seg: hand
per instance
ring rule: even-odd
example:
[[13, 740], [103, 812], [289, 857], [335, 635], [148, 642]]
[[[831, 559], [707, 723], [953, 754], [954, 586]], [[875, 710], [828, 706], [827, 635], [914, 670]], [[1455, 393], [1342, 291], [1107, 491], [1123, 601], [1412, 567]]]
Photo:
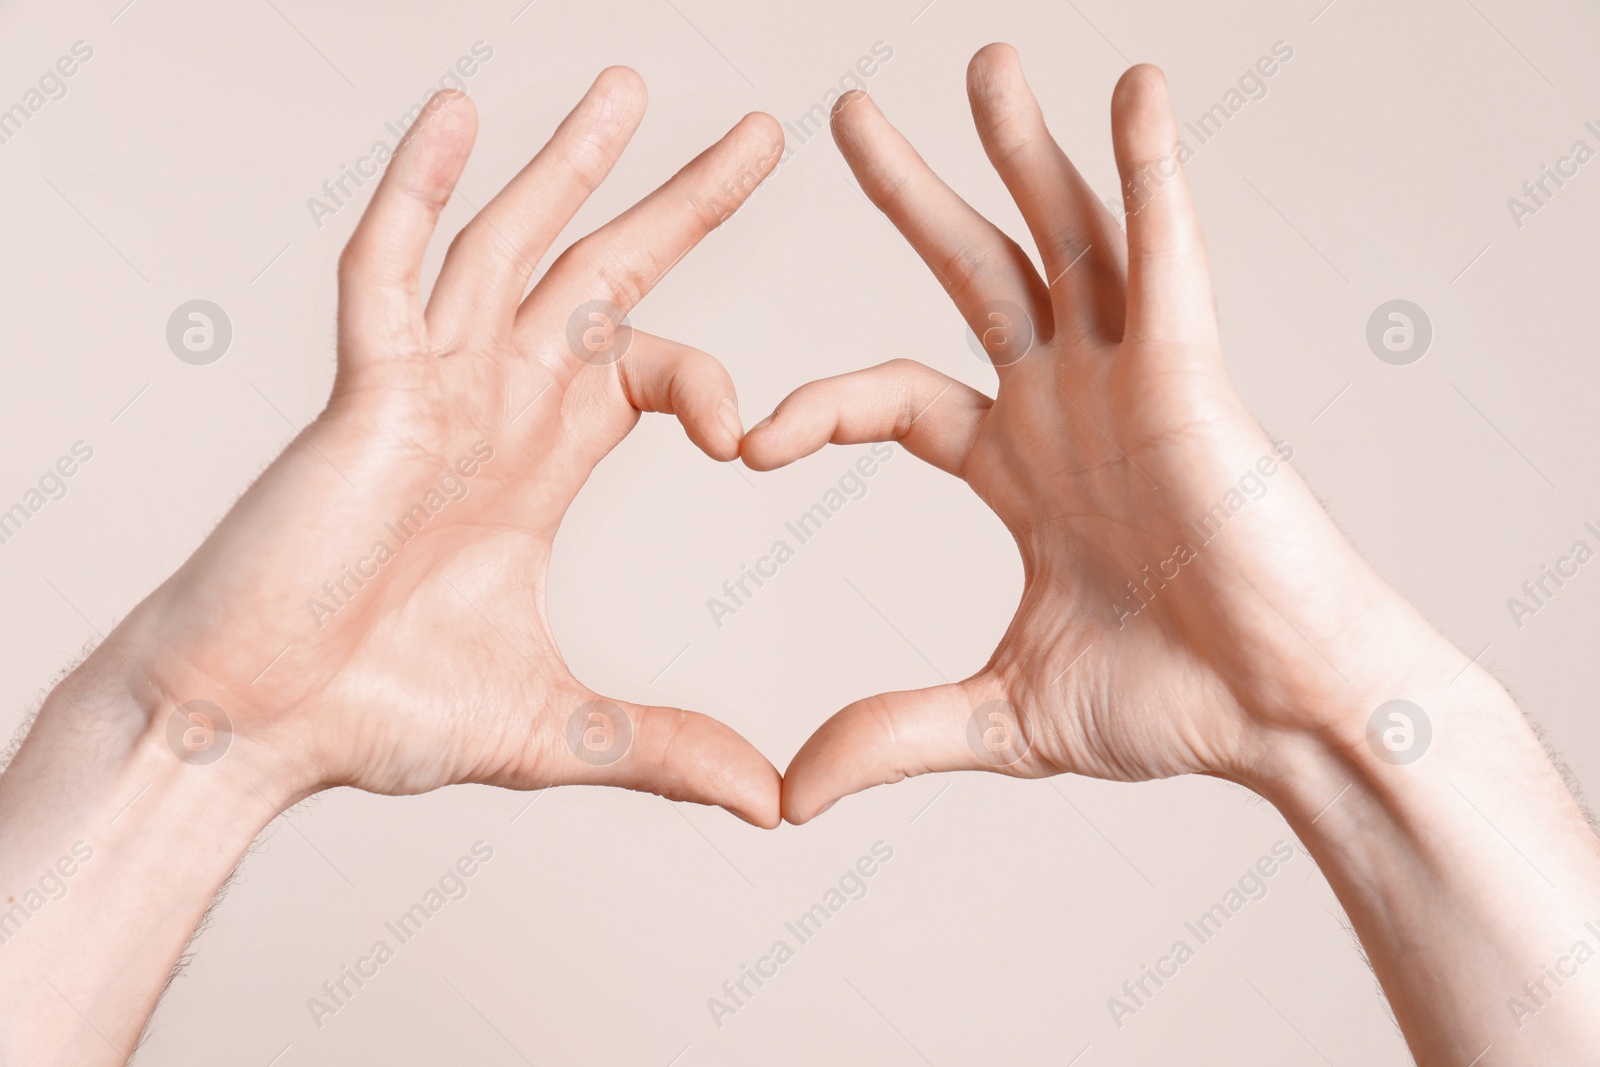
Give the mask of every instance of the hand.
[[993, 44], [974, 57], [967, 77], [973, 114], [985, 150], [1025, 217], [1044, 264], [1042, 279], [1023, 250], [943, 184], [863, 93], [851, 93], [834, 107], [834, 138], [864, 189], [938, 276], [999, 371], [998, 395], [991, 399], [919, 363], [903, 360], [803, 386], [746, 437], [743, 456], [753, 469], [772, 470], [832, 443], [899, 440], [911, 453], [966, 481], [1006, 524], [1022, 553], [1026, 583], [1017, 614], [985, 670], [960, 683], [869, 697], [842, 710], [815, 732], [785, 772], [783, 815], [802, 823], [850, 792], [930, 771], [985, 768], [1030, 777], [1069, 772], [1130, 781], [1199, 771], [1256, 784], [1275, 770], [1274, 742], [1305, 732], [1357, 745], [1384, 688], [1424, 659], [1464, 660], [1360, 560], [1289, 465], [1292, 445], [1270, 440], [1233, 392], [1222, 358], [1204, 246], [1179, 161], [1177, 131], [1159, 69], [1136, 66], [1121, 79], [1112, 101], [1113, 139], [1127, 207], [1127, 237], [1050, 136], [1011, 47]]
[[436, 96], [398, 151], [340, 262], [339, 372], [328, 408], [262, 476], [189, 562], [128, 617], [97, 655], [115, 665], [161, 729], [174, 706], [202, 700], [221, 709], [232, 729], [212, 738], [217, 716], [200, 704], [195, 743], [232, 745], [223, 762], [273, 782], [280, 802], [338, 783], [384, 793], [414, 793], [461, 781], [528, 789], [571, 783], [609, 784], [722, 806], [754, 824], [777, 825], [779, 778], [771, 764], [731, 728], [692, 712], [601, 700], [572, 676], [556, 647], [544, 610], [551, 545], [562, 517], [592, 469], [648, 411], [675, 413], [697, 445], [718, 461], [736, 457], [742, 434], [729, 375], [706, 354], [632, 330], [620, 320], [695, 243], [727, 217], [774, 166], [783, 141], [773, 119], [753, 114], [639, 205], [568, 249], [528, 293], [536, 264], [619, 156], [643, 116], [645, 87], [631, 70], [604, 71], [545, 148], [457, 237], [424, 310], [417, 289], [424, 251], [469, 154], [476, 127], [474, 105], [459, 94]]

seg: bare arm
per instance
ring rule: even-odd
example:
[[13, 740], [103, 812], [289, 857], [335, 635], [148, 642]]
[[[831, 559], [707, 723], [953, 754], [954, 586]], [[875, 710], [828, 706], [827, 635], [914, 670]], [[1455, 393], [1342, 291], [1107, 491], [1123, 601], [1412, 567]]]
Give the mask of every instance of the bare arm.
[[770, 763], [733, 729], [702, 714], [602, 698], [572, 676], [555, 645], [544, 609], [550, 548], [562, 516], [593, 468], [648, 411], [675, 413], [696, 445], [722, 462], [737, 456], [742, 435], [730, 376], [710, 355], [631, 329], [623, 316], [772, 170], [783, 145], [774, 120], [754, 114], [625, 214], [565, 251], [528, 290], [546, 250], [618, 158], [644, 112], [644, 86], [631, 70], [606, 70], [547, 145], [456, 239], [425, 308], [417, 288], [424, 250], [464, 166], [477, 126], [472, 103], [453, 93], [434, 97], [393, 159], [340, 263], [339, 372], [328, 408], [265, 472], [188, 562], [126, 618], [78, 671], [51, 695], [0, 786], [0, 1005], [0, 1062], [34, 1065], [124, 1062], [189, 936], [256, 833], [286, 805], [336, 784], [401, 795], [468, 781], [528, 790], [562, 784], [607, 784], [720, 806], [756, 825], [778, 824], [779, 776]]
[[[1600, 851], [1570, 795], [1506, 693], [1447, 642], [1358, 557], [1293, 469], [1293, 443], [1271, 440], [1238, 399], [1223, 362], [1204, 242], [1185, 182], [1182, 150], [1160, 70], [1138, 66], [1122, 77], [1112, 100], [1112, 131], [1127, 211], [1125, 234], [1052, 138], [1011, 47], [992, 44], [973, 59], [967, 84], [980, 139], [1028, 224], [1045, 269], [1042, 277], [1020, 247], [947, 188], [864, 94], [849, 94], [834, 109], [834, 136], [865, 191], [916, 249], [960, 310], [999, 378], [994, 398], [906, 359], [802, 386], [746, 438], [744, 459], [759, 470], [781, 466], [828, 444], [897, 439], [913, 454], [965, 481], [1006, 523], [1023, 557], [1025, 584], [1017, 615], [984, 670], [960, 683], [864, 698], [825, 721], [789, 765], [782, 792], [785, 817], [804, 823], [850, 792], [933, 770], [986, 769], [1030, 778], [1067, 772], [1128, 781], [1200, 772], [1247, 784], [1277, 805], [1313, 852], [1346, 907], [1420, 1062], [1441, 1066], [1578, 1063], [1600, 1046], [1600, 963], [1576, 965], [1600, 950]], [[1394, 700], [1415, 704], [1409, 743]]]

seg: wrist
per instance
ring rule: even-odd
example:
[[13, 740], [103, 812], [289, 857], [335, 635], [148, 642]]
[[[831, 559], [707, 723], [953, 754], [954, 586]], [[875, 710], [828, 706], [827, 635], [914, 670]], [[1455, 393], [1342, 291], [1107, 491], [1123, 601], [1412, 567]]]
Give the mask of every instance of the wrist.
[[109, 643], [101, 645], [46, 698], [19, 754], [19, 763], [28, 750], [45, 749], [98, 769], [97, 779], [124, 773], [171, 783], [196, 796], [209, 793], [223, 810], [235, 810], [241, 801], [279, 811], [317, 791], [299, 762], [254, 738], [236, 735], [227, 705], [234, 702], [204, 680], [172, 684], [185, 673], [172, 667], [138, 669]]
[[[1469, 1063], [1491, 1043], [1504, 1064], [1565, 1062], [1563, 1053], [1593, 1042], [1595, 998], [1575, 991], [1554, 1002], [1529, 998], [1523, 983], [1591, 933], [1586, 924], [1600, 920], [1600, 846], [1562, 778], [1508, 694], [1483, 669], [1456, 665], [1416, 673], [1369, 701], [1375, 711], [1394, 698], [1408, 701], [1427, 726], [1374, 715], [1341, 717], [1342, 729], [1285, 736], [1267, 761], [1273, 767], [1254, 787], [1280, 810], [1321, 869], [1357, 932], [1420, 1063]], [[1439, 1018], [1470, 1022], [1445, 1028], [1429, 1024]], [[1413, 969], [1426, 963], [1428, 980], [1419, 982]]]
[[1243, 700], [1252, 721], [1260, 727], [1236, 778], [1285, 812], [1312, 818], [1346, 785], [1399, 799], [1396, 790], [1438, 782], [1431, 770], [1466, 757], [1477, 738], [1531, 736], [1527, 724], [1504, 688], [1451, 643], [1374, 575], [1367, 573], [1343, 611], [1333, 614], [1336, 624], [1305, 644], [1317, 654], [1298, 669], [1279, 670], [1277, 687], [1266, 694], [1250, 691]]
[[[182, 758], [169, 745], [163, 719], [173, 706], [128, 669], [112, 670], [103, 657], [93, 656], [48, 698], [26, 740], [0, 780], [0, 899], [8, 903], [0, 918], [0, 995], [27, 1024], [0, 1033], [0, 1060], [33, 1063], [122, 1063], [134, 1045], [162, 984], [220, 888], [254, 839], [284, 804], [280, 782], [229, 749], [210, 763]], [[123, 673], [133, 675], [134, 685], [121, 684]]]
[[1378, 681], [1351, 689], [1311, 727], [1275, 731], [1254, 762], [1255, 771], [1244, 783], [1275, 805], [1291, 822], [1320, 823], [1338, 796], [1348, 789], [1398, 816], [1415, 807], [1425, 807], [1452, 781], [1469, 779], [1487, 771], [1514, 771], [1539, 778], [1555, 772], [1512, 697], [1488, 673], [1452, 649], [1396, 668]]

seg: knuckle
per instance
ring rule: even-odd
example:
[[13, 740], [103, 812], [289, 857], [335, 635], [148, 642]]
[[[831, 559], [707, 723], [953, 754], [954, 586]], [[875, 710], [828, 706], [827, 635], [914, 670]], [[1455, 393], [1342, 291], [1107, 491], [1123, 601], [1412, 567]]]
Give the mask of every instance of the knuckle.
[[591, 129], [573, 142], [567, 150], [558, 157], [558, 165], [565, 173], [567, 180], [585, 195], [593, 193], [607, 177], [613, 162], [614, 154], [610, 146], [620, 131], [620, 124], [612, 123]]
[[[1055, 221], [1047, 229], [1045, 235], [1045, 244], [1069, 264], [1078, 263], [1079, 257], [1088, 252], [1091, 247], [1083, 228], [1076, 220], [1068, 219]], [[1091, 266], [1094, 264], [1077, 264], [1081, 266]]]
[[347, 243], [338, 260], [337, 274], [341, 287], [384, 286], [402, 286], [411, 282], [415, 275], [414, 269], [395, 262], [396, 257], [358, 233]]
[[965, 242], [945, 251], [939, 260], [940, 273], [952, 290], [960, 290], [972, 287], [976, 281], [990, 272], [995, 258], [993, 252], [973, 242]]
[[[591, 273], [602, 285], [613, 303], [624, 309], [631, 308], [642, 299], [646, 286], [646, 266], [633, 257], [618, 253], [613, 249], [608, 249], [594, 256], [592, 260]], [[646, 262], [653, 257], [645, 256]]]
[[1029, 156], [1042, 142], [1038, 131], [1032, 123], [1018, 116], [1014, 95], [1002, 89], [995, 89], [989, 95], [987, 102], [991, 110], [993, 151], [996, 163], [1002, 167]]
[[570, 151], [561, 157], [561, 163], [571, 181], [586, 192], [593, 192], [598, 188], [610, 169], [610, 159], [604, 147], [594, 136], [590, 135], [583, 138], [573, 145]]

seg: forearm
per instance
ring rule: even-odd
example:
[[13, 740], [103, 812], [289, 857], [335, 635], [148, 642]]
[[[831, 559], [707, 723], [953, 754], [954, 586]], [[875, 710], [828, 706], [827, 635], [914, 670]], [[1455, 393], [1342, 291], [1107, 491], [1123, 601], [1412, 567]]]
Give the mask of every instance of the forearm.
[[1387, 761], [1358, 730], [1344, 738], [1289, 743], [1274, 779], [1260, 790], [1280, 808], [1320, 864], [1356, 929], [1415, 1056], [1422, 1065], [1582, 1063], [1600, 1044], [1600, 845], [1536, 738], [1504, 690], [1475, 666], [1452, 682], [1448, 666], [1391, 694], [1425, 708], [1433, 732], [1428, 750], [1412, 762]]
[[184, 947], [223, 882], [281, 802], [266, 778], [252, 776], [244, 760], [228, 754], [212, 763], [187, 763], [169, 748], [164, 717], [172, 711], [115, 653], [103, 648], [48, 698], [31, 732], [0, 781], [0, 992], [6, 1011], [0, 1038], [0, 1062], [35, 1064], [121, 1064], [129, 1057]]

